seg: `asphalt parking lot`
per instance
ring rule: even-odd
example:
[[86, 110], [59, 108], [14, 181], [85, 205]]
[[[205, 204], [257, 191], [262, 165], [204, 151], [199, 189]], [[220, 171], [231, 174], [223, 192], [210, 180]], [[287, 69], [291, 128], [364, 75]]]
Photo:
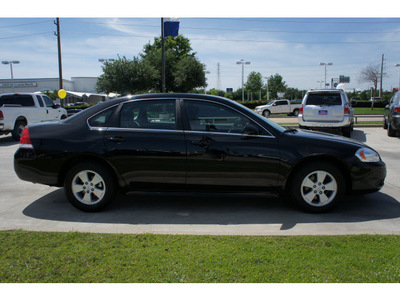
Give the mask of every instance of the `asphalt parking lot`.
[[0, 230], [19, 229], [37, 231], [73, 231], [110, 233], [198, 234], [221, 235], [332, 235], [355, 234], [400, 234], [400, 165], [398, 157], [400, 146], [400, 137], [390, 138], [382, 128], [358, 128], [352, 133], [352, 137], [373, 147], [378, 151], [387, 165], [387, 176], [385, 185], [380, 192], [361, 196], [349, 196], [333, 212], [322, 214], [309, 214], [296, 210], [289, 204], [276, 198], [259, 195], [220, 195], [210, 194], [196, 195], [188, 193], [171, 194], [153, 193], [134, 193], [119, 197], [108, 210], [98, 213], [84, 213], [72, 207], [64, 195], [63, 189], [34, 184], [19, 180], [13, 171], [13, 155], [19, 145], [9, 136], [0, 136]]

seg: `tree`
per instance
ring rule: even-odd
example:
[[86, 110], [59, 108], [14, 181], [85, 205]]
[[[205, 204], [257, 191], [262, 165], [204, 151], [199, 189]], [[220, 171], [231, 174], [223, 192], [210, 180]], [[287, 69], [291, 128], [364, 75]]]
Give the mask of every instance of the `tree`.
[[377, 63], [377, 65], [370, 65], [366, 67], [367, 68], [361, 70], [360, 77], [360, 81], [365, 82], [371, 82], [374, 88], [374, 96], [377, 89], [378, 82], [379, 82], [380, 71], [380, 67]]
[[[189, 92], [196, 88], [206, 86], [205, 73], [205, 68], [196, 57], [196, 53], [192, 51], [189, 39], [179, 34], [177, 37], [169, 37], [165, 38], [165, 64], [166, 88], [168, 92]], [[161, 75], [162, 61], [162, 43], [161, 38], [155, 38], [152, 44], [149, 43], [144, 46], [144, 52], [141, 56], [141, 58], [156, 69], [158, 79], [153, 89], [160, 91], [162, 82]]]
[[119, 58], [114, 62], [105, 62], [102, 68], [104, 73], [99, 78], [96, 84], [96, 90], [99, 92], [104, 92], [108, 93], [112, 92], [116, 92], [123, 95], [147, 92], [154, 87], [157, 79], [157, 70], [147, 62], [139, 58], [135, 57], [131, 60], [129, 60], [125, 57]]
[[244, 88], [252, 93], [260, 92], [262, 88], [263, 84], [263, 81], [261, 73], [259, 73], [252, 71], [248, 76], [247, 81]]
[[268, 83], [268, 87], [271, 99], [272, 98], [277, 98], [278, 91], [279, 92], [285, 92], [287, 88], [287, 86], [281, 75], [277, 74], [270, 76]]

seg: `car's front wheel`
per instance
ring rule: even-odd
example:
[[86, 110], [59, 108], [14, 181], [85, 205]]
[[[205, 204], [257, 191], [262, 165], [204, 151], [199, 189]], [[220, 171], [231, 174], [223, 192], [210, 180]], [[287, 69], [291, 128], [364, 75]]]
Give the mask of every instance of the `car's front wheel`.
[[65, 192], [68, 199], [74, 207], [87, 212], [93, 212], [102, 210], [114, 200], [116, 193], [116, 185], [114, 180], [107, 169], [100, 165], [92, 163], [81, 163], [73, 167], [68, 171], [64, 183]]
[[310, 212], [325, 212], [332, 208], [336, 203], [342, 199], [345, 193], [345, 181], [342, 172], [335, 166], [329, 163], [321, 162], [317, 163], [311, 163], [299, 169], [294, 175], [291, 181], [290, 191], [292, 199], [304, 210]]

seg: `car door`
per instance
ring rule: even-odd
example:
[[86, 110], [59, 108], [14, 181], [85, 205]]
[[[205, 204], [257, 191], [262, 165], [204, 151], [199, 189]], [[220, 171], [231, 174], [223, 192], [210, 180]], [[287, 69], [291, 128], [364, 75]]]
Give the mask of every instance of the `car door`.
[[47, 121], [58, 121], [59, 119], [59, 108], [54, 105], [54, 103], [49, 97], [45, 96], [41, 96], [45, 104], [46, 114], [47, 117], [46, 118]]
[[195, 100], [185, 99], [183, 112], [187, 150], [187, 183], [191, 185], [207, 187], [229, 186], [229, 190], [260, 187], [264, 190], [271, 189], [276, 186], [278, 177], [280, 153], [278, 139], [247, 116], [237, 110], [226, 105], [203, 100]]
[[158, 188], [165, 184], [172, 185], [185, 183], [186, 171], [186, 147], [184, 134], [180, 120], [177, 113], [176, 99], [147, 99], [129, 101], [121, 104], [111, 126], [106, 131], [104, 137], [106, 152], [109, 160], [123, 178], [131, 187]]

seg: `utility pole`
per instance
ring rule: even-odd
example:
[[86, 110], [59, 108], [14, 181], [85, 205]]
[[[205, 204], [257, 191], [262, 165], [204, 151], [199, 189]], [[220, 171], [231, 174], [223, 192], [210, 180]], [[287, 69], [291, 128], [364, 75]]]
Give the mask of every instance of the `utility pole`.
[[165, 47], [164, 42], [165, 44], [164, 37], [164, 18], [161, 18], [161, 24], [162, 42], [162, 88], [161, 92], [164, 93], [166, 92], [166, 84], [165, 67]]
[[384, 58], [384, 54], [382, 54], [381, 70], [380, 75], [380, 85], [379, 96], [382, 100], [382, 88], [383, 72]]
[[60, 25], [59, 18], [56, 18], [56, 20], [54, 23], [57, 27], [57, 31], [53, 33], [56, 37], [57, 35], [58, 47], [58, 55], [59, 73], [59, 89], [63, 89], [63, 85], [62, 70], [62, 63], [61, 52], [61, 48], [60, 29]]

